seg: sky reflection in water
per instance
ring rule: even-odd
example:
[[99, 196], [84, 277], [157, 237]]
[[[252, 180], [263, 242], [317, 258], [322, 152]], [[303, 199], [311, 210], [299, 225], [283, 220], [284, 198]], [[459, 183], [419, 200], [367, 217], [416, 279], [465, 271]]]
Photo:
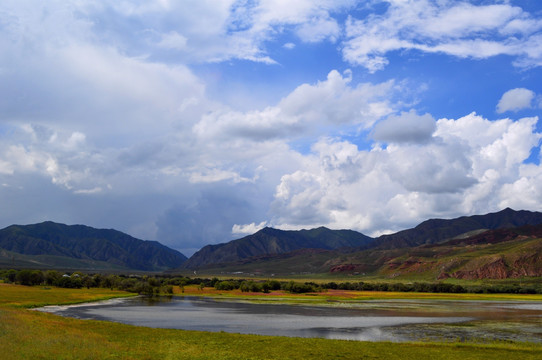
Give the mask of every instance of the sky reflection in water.
[[258, 304], [240, 301], [192, 297], [172, 297], [154, 301], [143, 298], [135, 298], [83, 305], [47, 307], [40, 310], [77, 318], [107, 320], [149, 327], [207, 331], [222, 331], [235, 333], [374, 341], [445, 340], [514, 340], [542, 342], [542, 303], [527, 303], [480, 301], [398, 300], [351, 302], [345, 307], [332, 304], [325, 306], [316, 306], [273, 304]]

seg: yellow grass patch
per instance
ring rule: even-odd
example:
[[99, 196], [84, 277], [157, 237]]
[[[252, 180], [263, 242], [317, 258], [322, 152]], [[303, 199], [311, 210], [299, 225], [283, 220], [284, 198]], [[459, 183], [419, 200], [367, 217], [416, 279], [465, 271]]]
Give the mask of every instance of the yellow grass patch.
[[183, 288], [173, 286], [174, 295], [207, 296], [242, 297], [252, 298], [256, 297], [261, 298], [276, 298], [309, 299], [338, 300], [367, 300], [390, 299], [408, 299], [463, 300], [483, 300], [538, 301], [542, 301], [542, 294], [485, 294], [463, 293], [434, 293], [400, 292], [365, 291], [343, 290], [336, 290], [330, 289], [326, 291], [317, 293], [295, 294], [282, 291], [272, 291], [266, 294], [259, 292], [243, 292], [238, 289], [229, 291], [223, 290], [217, 290], [212, 287], [208, 287], [201, 289], [196, 285], [190, 285]]

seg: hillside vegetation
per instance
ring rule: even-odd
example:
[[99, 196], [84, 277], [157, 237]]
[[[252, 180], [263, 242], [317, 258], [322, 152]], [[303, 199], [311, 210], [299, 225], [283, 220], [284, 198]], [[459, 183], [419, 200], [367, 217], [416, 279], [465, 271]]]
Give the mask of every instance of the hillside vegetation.
[[144, 241], [115, 230], [96, 229], [82, 225], [71, 226], [49, 222], [27, 226], [15, 225], [0, 230], [0, 268], [24, 268], [118, 272], [139, 271], [164, 271], [190, 274], [194, 273], [219, 274], [245, 273], [266, 276], [301, 276], [314, 274], [334, 276], [366, 276], [433, 281], [447, 279], [500, 279], [542, 276], [542, 212], [518, 211], [507, 208], [499, 212], [451, 219], [433, 219], [425, 221], [413, 228], [375, 238], [350, 230], [333, 230], [323, 227], [309, 230], [289, 231], [270, 228], [265, 228], [251, 235], [225, 243], [205, 246], [190, 258], [155, 241]]
[[[277, 275], [329, 274], [363, 276], [375, 276], [381, 278], [403, 278], [433, 281], [449, 278], [466, 279], [499, 279], [542, 276], [542, 213], [506, 209], [498, 213], [447, 220], [436, 219], [427, 221], [412, 229], [366, 241], [362, 246], [355, 248], [315, 249], [300, 249], [279, 254], [266, 254], [235, 260], [234, 255], [229, 257], [230, 261], [222, 261], [213, 256], [213, 248], [207, 248], [207, 260], [198, 270], [210, 273], [252, 273], [264, 276]], [[228, 247], [231, 253], [238, 245], [239, 240], [216, 246], [216, 250]], [[250, 236], [242, 239], [245, 246], [253, 240]], [[189, 267], [195, 264], [189, 260], [184, 266]]]
[[225, 263], [260, 256], [280, 254], [302, 249], [318, 249], [327, 250], [345, 248], [354, 248], [366, 246], [375, 240], [356, 231], [348, 230], [332, 230], [322, 227], [310, 230], [292, 231], [285, 231], [267, 227], [247, 237], [222, 244], [206, 246], [192, 256], [187, 262], [183, 264], [183, 268], [192, 269], [202, 267], [211, 264]]
[[29, 225], [13, 225], [0, 230], [0, 266], [5, 267], [20, 267], [47, 269], [52, 268], [87, 270], [124, 270], [161, 271], [180, 266], [187, 259], [184, 255], [155, 241], [146, 241], [137, 239], [119, 231], [107, 229], [97, 229], [82, 225], [74, 225], [70, 226], [51, 222], [44, 222], [39, 224]]

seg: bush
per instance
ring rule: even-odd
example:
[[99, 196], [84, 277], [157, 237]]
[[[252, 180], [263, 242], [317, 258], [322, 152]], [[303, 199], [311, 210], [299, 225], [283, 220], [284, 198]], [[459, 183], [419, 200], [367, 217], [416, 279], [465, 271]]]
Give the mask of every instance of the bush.
[[152, 296], [154, 295], [154, 289], [149, 283], [140, 281], [140, 282], [137, 283], [134, 289], [134, 292], [136, 292], [141, 295], [145, 295]]
[[16, 279], [17, 271], [13, 269], [9, 269], [11, 270], [8, 270], [5, 276], [5, 280], [10, 283], [14, 283]]
[[239, 288], [239, 284], [238, 284], [234, 281], [220, 281], [216, 283], [215, 283], [214, 287], [218, 290], [232, 290], [238, 288]]
[[57, 281], [56, 281], [54, 285], [59, 287], [68, 288], [81, 288], [82, 286], [82, 282], [80, 277], [61, 276]]
[[57, 271], [55, 270], [49, 270], [45, 272], [44, 276], [44, 280], [45, 284], [51, 286], [55, 284], [62, 275]]
[[20, 270], [16, 275], [15, 281], [20, 284], [29, 286], [42, 284], [44, 280], [44, 277], [42, 272], [38, 270]]
[[271, 280], [266, 282], [269, 286], [269, 290], [273, 291], [280, 290], [281, 288], [281, 283], [279, 281], [275, 280]]
[[299, 293], [316, 292], [320, 290], [314, 283], [303, 283], [305, 284], [296, 283], [292, 281], [288, 282], [290, 283], [285, 283], [283, 287], [283, 290], [288, 291], [292, 293]]

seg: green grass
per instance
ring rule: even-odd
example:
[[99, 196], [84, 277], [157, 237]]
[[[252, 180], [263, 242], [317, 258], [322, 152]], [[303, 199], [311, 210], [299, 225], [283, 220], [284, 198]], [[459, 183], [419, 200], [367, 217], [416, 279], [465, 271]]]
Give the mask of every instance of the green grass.
[[421, 292], [365, 291], [343, 290], [329, 290], [317, 293], [293, 294], [282, 291], [273, 291], [267, 294], [261, 293], [245, 293], [238, 289], [228, 291], [207, 287], [201, 291], [198, 286], [194, 285], [184, 286], [184, 294], [177, 285], [174, 289], [175, 295], [200, 296], [211, 297], [230, 298], [259, 301], [263, 300], [268, 301], [296, 302], [297, 303], [302, 302], [327, 304], [330, 301], [340, 301], [345, 302], [352, 301], [375, 300], [409, 299], [414, 300], [448, 300], [489, 301], [537, 301], [542, 302], [542, 294], [510, 294], [506, 293], [500, 294], [468, 293], [425, 293]]
[[80, 320], [60, 317], [55, 315], [27, 310], [23, 308], [34, 304], [53, 303], [61, 304], [101, 299], [113, 296], [129, 294], [100, 289], [65, 289], [0, 285], [0, 353], [3, 360], [15, 359], [214, 359], [218, 360], [249, 359], [455, 359], [540, 359], [542, 355], [542, 345], [527, 343], [503, 343], [481, 344], [449, 343], [396, 343], [329, 340], [262, 336], [146, 328], [101, 321]]
[[0, 284], [0, 306], [5, 307], [28, 308], [59, 304], [73, 304], [91, 301], [95, 301], [121, 297], [134, 296], [135, 294], [129, 293], [122, 291], [99, 288], [81, 289], [71, 289], [40, 286], [29, 286]]
[[47, 254], [35, 255], [27, 255], [8, 251], [3, 248], [0, 252], [0, 268], [11, 269], [52, 269], [78, 271], [83, 270], [96, 272], [97, 271], [105, 272], [130, 271], [128, 268], [112, 264], [108, 262], [86, 259], [81, 259], [65, 256], [45, 255]]

